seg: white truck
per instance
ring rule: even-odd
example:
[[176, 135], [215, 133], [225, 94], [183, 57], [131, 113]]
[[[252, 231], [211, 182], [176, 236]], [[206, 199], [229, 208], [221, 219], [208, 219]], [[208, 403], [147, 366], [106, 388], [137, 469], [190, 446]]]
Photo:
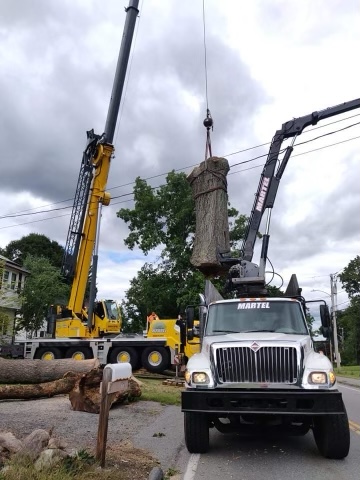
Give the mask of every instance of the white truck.
[[[201, 352], [192, 356], [188, 361], [185, 373], [185, 389], [182, 393], [182, 410], [184, 414], [185, 443], [190, 453], [206, 453], [209, 448], [209, 429], [214, 427], [221, 432], [262, 432], [264, 428], [275, 428], [277, 433], [292, 434], [305, 434], [312, 428], [319, 452], [327, 458], [342, 459], [348, 455], [350, 443], [349, 423], [341, 394], [338, 390], [332, 363], [325, 355], [315, 352], [306, 321], [307, 306], [294, 274], [291, 279], [284, 296], [274, 297], [270, 295], [265, 278], [265, 270], [269, 240], [270, 213], [274, 203], [279, 183], [293, 148], [295, 138], [309, 125], [316, 125], [318, 121], [360, 107], [360, 98], [352, 101], [286, 122], [274, 136], [262, 174], [241, 251], [237, 258], [232, 258], [228, 253], [218, 252], [219, 263], [229, 268], [224, 290], [230, 297], [225, 301], [209, 280], [207, 279], [199, 308]], [[265, 233], [262, 237], [262, 247], [259, 265], [252, 263], [255, 242], [258, 235], [260, 223], [266, 209], [268, 214]], [[323, 302], [320, 308], [323, 336], [331, 338], [331, 321], [327, 305]], [[191, 332], [194, 316], [194, 307], [188, 307], [186, 314], [188, 331]], [[281, 152], [282, 141], [293, 136], [293, 143]], [[285, 154], [279, 162], [279, 153]]]
[[[329, 458], [344, 458], [348, 454], [350, 442], [349, 425], [341, 394], [338, 390], [331, 362], [324, 354], [314, 352], [313, 343], [306, 324], [304, 302], [299, 295], [292, 298], [280, 297], [246, 297], [228, 300], [204, 301], [205, 318], [201, 352], [189, 359], [185, 373], [186, 389], [182, 394], [182, 410], [185, 416], [185, 442], [190, 453], [206, 453], [209, 448], [209, 428], [214, 427], [221, 432], [256, 433], [256, 429], [273, 428], [278, 433], [302, 435], [312, 429], [320, 453]], [[330, 320], [326, 309], [322, 309], [322, 323], [328, 329]]]

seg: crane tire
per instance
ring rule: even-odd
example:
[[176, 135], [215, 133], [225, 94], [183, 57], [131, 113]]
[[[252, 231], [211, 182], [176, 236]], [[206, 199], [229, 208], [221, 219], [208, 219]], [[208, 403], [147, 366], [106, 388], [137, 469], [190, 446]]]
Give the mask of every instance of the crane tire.
[[141, 356], [142, 366], [149, 371], [155, 373], [161, 373], [168, 368], [169, 368], [170, 364], [169, 354], [167, 349], [163, 347], [146, 347], [143, 351]]
[[132, 347], [118, 347], [114, 347], [111, 351], [109, 357], [109, 363], [130, 363], [133, 370], [137, 369], [139, 361], [139, 356], [137, 350]]
[[41, 347], [36, 350], [34, 357], [36, 359], [49, 360], [62, 359], [63, 357], [63, 353], [59, 348], [53, 347]]
[[93, 354], [91, 349], [87, 347], [72, 347], [67, 350], [65, 354], [65, 358], [69, 359], [80, 360], [92, 359], [93, 358]]

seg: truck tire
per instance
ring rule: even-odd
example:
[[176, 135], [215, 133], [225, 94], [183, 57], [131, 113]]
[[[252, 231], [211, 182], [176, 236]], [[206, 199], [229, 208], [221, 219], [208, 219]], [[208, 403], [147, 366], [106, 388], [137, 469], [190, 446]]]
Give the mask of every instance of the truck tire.
[[209, 424], [208, 419], [206, 414], [200, 413], [188, 412], [184, 412], [184, 423], [185, 443], [189, 453], [206, 453], [209, 449]]
[[138, 369], [139, 357], [138, 353], [135, 348], [129, 347], [115, 347], [110, 351], [109, 359], [110, 363], [130, 363], [133, 370]]
[[70, 358], [76, 360], [82, 360], [91, 359], [93, 358], [93, 354], [91, 349], [87, 347], [71, 347], [66, 351], [65, 358]]
[[344, 414], [332, 415], [326, 415], [314, 418], [314, 424], [313, 431], [316, 444], [320, 453], [325, 457], [331, 459], [343, 459], [348, 455], [350, 446], [350, 433], [348, 419], [346, 411], [344, 406]]
[[62, 359], [63, 357], [63, 352], [59, 349], [55, 347], [43, 347], [37, 349], [34, 356], [35, 359], [49, 360]]
[[141, 356], [142, 366], [149, 371], [155, 373], [161, 373], [168, 368], [170, 364], [169, 355], [168, 351], [163, 347], [146, 347], [143, 351]]

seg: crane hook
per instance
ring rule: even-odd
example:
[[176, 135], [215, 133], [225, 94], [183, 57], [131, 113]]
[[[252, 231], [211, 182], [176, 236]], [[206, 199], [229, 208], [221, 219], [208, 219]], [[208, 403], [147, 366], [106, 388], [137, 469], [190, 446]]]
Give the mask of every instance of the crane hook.
[[213, 120], [209, 109], [207, 108], [206, 118], [204, 119], [203, 123], [207, 130], [207, 134], [205, 152], [205, 161], [210, 157], [212, 156], [211, 140], [210, 135], [210, 129], [213, 130]]

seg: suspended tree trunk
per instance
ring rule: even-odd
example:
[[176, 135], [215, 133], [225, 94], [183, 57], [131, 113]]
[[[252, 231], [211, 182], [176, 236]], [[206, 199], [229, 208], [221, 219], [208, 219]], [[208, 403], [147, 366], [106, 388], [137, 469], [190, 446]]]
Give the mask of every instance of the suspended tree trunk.
[[51, 382], [55, 380], [60, 379], [68, 372], [83, 374], [99, 366], [99, 362], [97, 359], [83, 360], [64, 359], [60, 360], [36, 360], [18, 359], [14, 360], [0, 359], [0, 384], [40, 384], [46, 382]]
[[214, 276], [218, 274], [223, 270], [217, 256], [217, 248], [221, 251], [230, 251], [229, 234], [227, 182], [226, 176], [229, 170], [229, 166], [228, 162], [225, 158], [217, 157], [211, 157], [194, 169], [187, 178], [192, 188], [193, 197], [195, 201], [196, 227], [193, 251], [191, 259], [191, 263], [202, 272], [205, 276]]

